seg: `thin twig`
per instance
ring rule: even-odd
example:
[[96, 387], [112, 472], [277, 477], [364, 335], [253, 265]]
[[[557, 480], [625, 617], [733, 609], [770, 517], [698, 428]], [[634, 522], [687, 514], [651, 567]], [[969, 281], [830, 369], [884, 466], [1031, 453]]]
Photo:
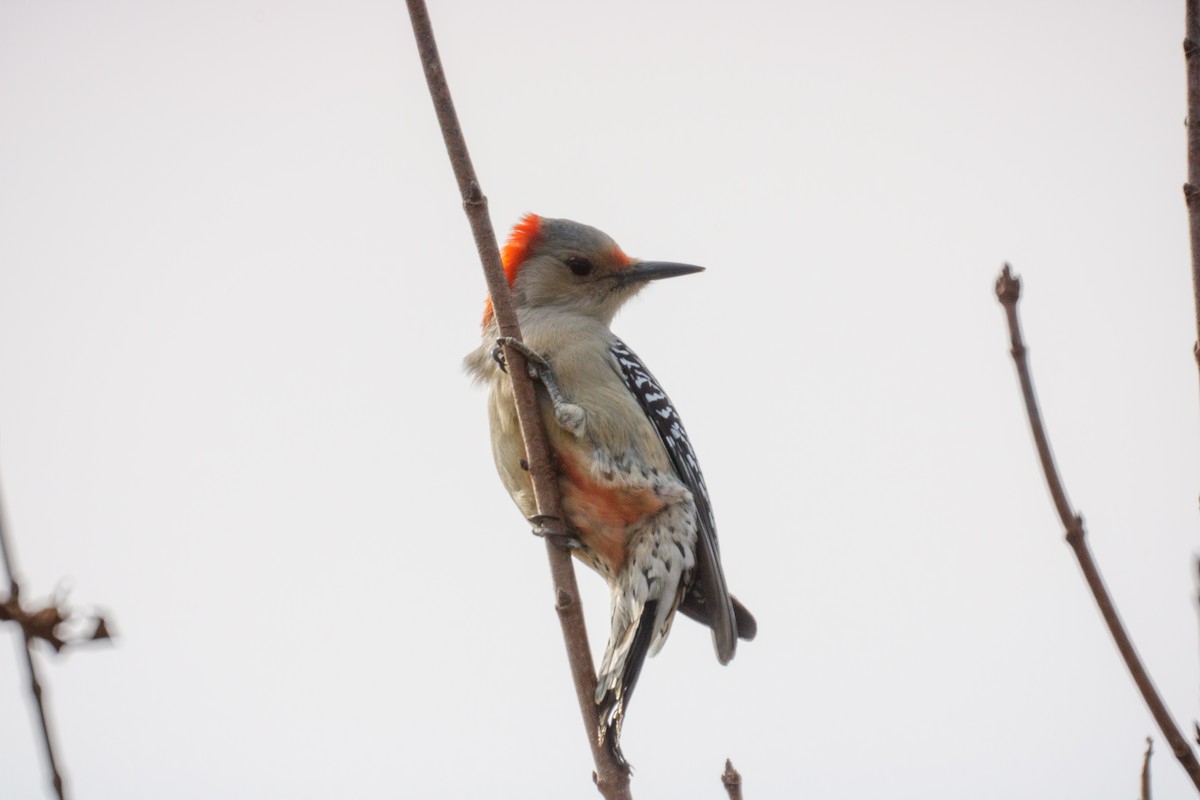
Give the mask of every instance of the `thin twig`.
[[[501, 336], [520, 340], [520, 332], [484, 196], [474, 171], [437, 50], [428, 12], [423, 0], [406, 0], [431, 97], [481, 261]], [[558, 537], [547, 537], [547, 550], [558, 613], [581, 712], [596, 769], [593, 778], [601, 794], [609, 800], [631, 799], [628, 774], [615, 763], [597, 736], [598, 716], [594, 700], [596, 677], [570, 554], [553, 541]], [[563, 519], [561, 501], [532, 382], [528, 376], [524, 356], [513, 347], [505, 348], [538, 514], [546, 518]]]
[[16, 596], [19, 592], [15, 576], [16, 568], [11, 547], [8, 541], [2, 494], [0, 494], [0, 558], [3, 562], [4, 571], [9, 583], [11, 595]]
[[1187, 79], [1187, 182], [1183, 188], [1188, 211], [1192, 262], [1192, 272], [1197, 331], [1197, 339], [1194, 352], [1200, 369], [1200, 0], [1186, 0], [1184, 49]]
[[729, 800], [742, 800], [741, 779], [740, 773], [734, 768], [730, 759], [726, 759], [725, 772], [721, 775], [722, 782], [728, 794]]
[[[54, 743], [55, 739], [44, 704], [43, 693], [32, 651], [32, 638], [29, 624], [21, 623], [23, 644], [28, 672], [30, 693], [37, 711], [40, 723], [46, 761], [50, 774], [52, 784], [59, 800], [65, 800], [66, 794], [64, 783], [55, 753]], [[9, 585], [9, 602], [15, 608], [19, 609], [20, 587], [15, 576], [16, 570], [8, 538], [2, 499], [0, 495], [0, 551]]]
[[1146, 737], [1147, 748], [1144, 754], [1141, 776], [1141, 793], [1140, 800], [1152, 800], [1151, 791], [1150, 768], [1150, 763], [1153, 750], [1153, 739], [1150, 737]]
[[24, 649], [29, 677], [30, 692], [34, 698], [40, 721], [47, 765], [51, 775], [51, 781], [59, 800], [65, 800], [66, 794], [64, 783], [56, 758], [50, 722], [44, 706], [43, 693], [32, 652], [32, 642], [28, 636], [23, 636]]
[[1011, 338], [1011, 353], [1018, 371], [1028, 417], [1048, 486], [1066, 533], [1066, 539], [1075, 554], [1101, 613], [1134, 681], [1174, 754], [1196, 786], [1200, 791], [1200, 763], [1171, 717], [1143, 665], [1118, 615], [1087, 543], [1083, 518], [1071, 509], [1052, 455], [1035, 396], [1017, 314], [1017, 305], [1020, 294], [1020, 281], [1012, 275], [1010, 266], [1006, 264], [996, 284], [996, 293], [1005, 310]]

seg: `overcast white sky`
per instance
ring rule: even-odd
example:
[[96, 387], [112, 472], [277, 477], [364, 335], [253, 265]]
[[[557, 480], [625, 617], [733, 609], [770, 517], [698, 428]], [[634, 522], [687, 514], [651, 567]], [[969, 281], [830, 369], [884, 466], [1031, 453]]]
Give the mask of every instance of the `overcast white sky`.
[[[528, 211], [583, 220], [612, 234], [631, 255], [707, 265], [706, 274], [648, 288], [614, 325], [662, 380], [685, 418], [714, 499], [728, 581], [759, 619], [760, 637], [721, 668], [704, 629], [683, 620], [644, 674], [624, 732], [638, 797], [723, 797], [717, 777], [728, 755], [745, 774], [747, 798], [1133, 798], [1146, 734], [1156, 733], [1086, 591], [1042, 486], [992, 285], [1004, 259], [1025, 279], [1023, 313], [1038, 390], [1071, 497], [1084, 512], [1102, 569], [1156, 681], [1183, 727], [1200, 713], [1195, 570], [1200, 423], [1185, 213], [1183, 2], [1119, 2], [431, 2], [431, 11], [466, 133], [499, 231]], [[117, 644], [41, 661], [68, 777], [76, 798], [594, 798], [543, 554], [493, 474], [482, 393], [461, 373], [460, 358], [476, 344], [485, 289], [400, 2], [26, 2], [0, 2], [0, 479], [26, 591], [45, 596], [64, 578], [74, 605], [111, 611]], [[0, 631], [0, 795], [21, 799], [47, 796], [15, 635]], [[1190, 786], [1160, 740], [1154, 770], [1156, 798], [1190, 797]], [[600, 579], [581, 571], [593, 642], [602, 644], [608, 602]]]

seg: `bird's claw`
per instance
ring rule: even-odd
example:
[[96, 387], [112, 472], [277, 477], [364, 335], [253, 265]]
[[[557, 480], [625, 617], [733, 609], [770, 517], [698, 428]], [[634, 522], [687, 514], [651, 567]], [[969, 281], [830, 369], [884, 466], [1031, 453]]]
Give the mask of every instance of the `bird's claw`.
[[502, 372], [506, 374], [508, 372], [506, 359], [504, 354], [503, 345], [498, 341], [491, 351], [491, 355], [493, 359], [497, 364]]
[[492, 356], [503, 372], [507, 373], [507, 360], [504, 354], [504, 346], [509, 346], [521, 353], [527, 361], [530, 378], [544, 379], [545, 375], [552, 370], [546, 357], [538, 353], [521, 341], [512, 337], [502, 336], [497, 339], [497, 343], [492, 350]]
[[531, 531], [534, 535], [544, 538], [550, 537], [559, 546], [569, 550], [581, 550], [583, 546], [576, 533], [567, 529], [560, 518], [552, 515], [536, 514], [527, 519], [533, 526]]

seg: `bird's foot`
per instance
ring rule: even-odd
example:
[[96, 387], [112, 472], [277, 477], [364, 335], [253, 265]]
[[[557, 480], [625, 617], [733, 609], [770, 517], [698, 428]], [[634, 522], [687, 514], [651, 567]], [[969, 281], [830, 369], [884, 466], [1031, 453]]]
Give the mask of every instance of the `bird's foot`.
[[556, 401], [554, 405], [556, 419], [563, 428], [577, 438], [583, 438], [586, 430], [586, 412], [581, 406], [563, 401]]
[[503, 372], [508, 373], [507, 361], [504, 351], [506, 345], [520, 352], [527, 360], [529, 377], [541, 380], [543, 373], [551, 373], [550, 365], [546, 357], [538, 353], [521, 341], [513, 337], [503, 336], [498, 338], [496, 344], [490, 353]]
[[552, 368], [546, 357], [530, 348], [522, 342], [511, 337], [499, 337], [492, 351], [492, 357], [500, 366], [503, 371], [507, 372], [507, 362], [504, 355], [505, 344], [519, 351], [526, 359], [530, 378], [539, 380], [545, 387], [554, 406], [556, 419], [562, 427], [577, 438], [583, 438], [586, 426], [586, 412], [582, 407], [566, 401], [560, 390]]
[[552, 515], [536, 514], [527, 519], [533, 526], [531, 533], [535, 535], [544, 538], [550, 537], [559, 546], [569, 550], [583, 549], [583, 545], [576, 532], [569, 530], [560, 518]]

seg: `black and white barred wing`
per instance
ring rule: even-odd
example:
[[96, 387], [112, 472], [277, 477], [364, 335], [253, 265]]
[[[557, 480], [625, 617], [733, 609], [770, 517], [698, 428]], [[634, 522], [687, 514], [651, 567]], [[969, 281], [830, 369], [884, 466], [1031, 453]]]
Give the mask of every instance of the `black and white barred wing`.
[[685, 613], [709, 625], [713, 631], [714, 643], [720, 663], [727, 663], [734, 655], [738, 633], [734, 612], [721, 566], [715, 523], [707, 490], [698, 462], [679, 415], [657, 381], [633, 351], [614, 335], [610, 349], [625, 384], [638, 401], [665, 446], [677, 474], [693, 495], [696, 507], [698, 539], [695, 575], [680, 608]]

